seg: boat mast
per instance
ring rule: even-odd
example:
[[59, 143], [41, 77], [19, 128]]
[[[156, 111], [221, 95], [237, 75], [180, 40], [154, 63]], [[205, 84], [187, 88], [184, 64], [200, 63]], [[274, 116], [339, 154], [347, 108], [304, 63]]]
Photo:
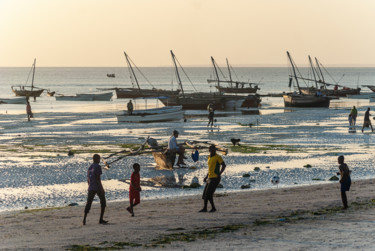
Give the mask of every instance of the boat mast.
[[216, 75], [217, 81], [218, 86], [220, 86], [220, 82], [218, 72], [216, 67], [216, 63], [213, 57], [211, 55], [211, 60], [213, 64], [214, 70]]
[[321, 80], [325, 83], [324, 77], [319, 64], [320, 64], [320, 63], [316, 57], [315, 58], [316, 64], [320, 73]]
[[136, 83], [139, 90], [140, 90], [140, 87], [136, 76], [130, 62], [127, 54], [126, 53], [125, 51], [124, 54], [129, 68], [134, 79]]
[[179, 74], [177, 65], [176, 61], [175, 56], [172, 50], [170, 50], [172, 58], [175, 68], [175, 72], [177, 80], [182, 92], [182, 93], [184, 97], [184, 92], [181, 81]]
[[227, 64], [229, 75], [231, 88], [233, 88], [233, 82], [232, 80], [230, 67], [227, 57], [226, 59]]
[[296, 80], [297, 86], [300, 94], [302, 94], [299, 84], [295, 69], [294, 63], [291, 57], [289, 52], [287, 50], [287, 55], [292, 67], [293, 72], [295, 80]]
[[33, 91], [33, 87], [35, 86], [33, 86], [34, 80], [35, 70], [36, 62], [36, 58], [34, 59], [33, 68], [32, 82], [31, 85], [31, 91]]
[[316, 88], [319, 88], [318, 85], [316, 78], [314, 67], [310, 56], [309, 54], [308, 59], [309, 57], [309, 62], [311, 67], [314, 79], [316, 86]]

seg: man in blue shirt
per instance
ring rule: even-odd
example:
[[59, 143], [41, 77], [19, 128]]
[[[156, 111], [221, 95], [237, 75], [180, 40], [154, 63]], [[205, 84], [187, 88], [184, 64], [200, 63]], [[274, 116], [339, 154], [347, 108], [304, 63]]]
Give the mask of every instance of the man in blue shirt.
[[177, 142], [176, 138], [178, 137], [179, 133], [177, 130], [174, 130], [172, 135], [169, 140], [167, 150], [167, 155], [169, 155], [172, 163], [172, 167], [173, 167], [176, 156], [176, 152], [177, 154], [178, 152], [179, 156], [177, 163], [178, 166], [183, 165], [185, 165], [184, 161], [185, 157], [184, 156], [185, 148], [182, 146], [177, 144]]
[[93, 158], [93, 163], [89, 168], [87, 173], [88, 189], [88, 195], [87, 202], [84, 213], [83, 225], [87, 224], [86, 223], [86, 218], [91, 208], [92, 203], [95, 196], [96, 194], [99, 197], [101, 206], [101, 212], [99, 222], [99, 224], [105, 224], [109, 222], [103, 219], [104, 214], [106, 205], [105, 192], [103, 187], [101, 181], [100, 175], [102, 174], [102, 170], [100, 164], [99, 166], [100, 159], [100, 155], [94, 153]]

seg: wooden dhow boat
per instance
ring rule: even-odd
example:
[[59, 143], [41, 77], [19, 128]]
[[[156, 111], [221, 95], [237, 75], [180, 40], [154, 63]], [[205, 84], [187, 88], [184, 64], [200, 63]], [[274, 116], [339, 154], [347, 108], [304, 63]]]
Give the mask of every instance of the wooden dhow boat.
[[304, 107], [302, 108], [311, 107], [324, 107], [328, 108], [330, 104], [330, 97], [323, 95], [325, 94], [318, 95], [314, 94], [314, 95], [302, 93], [298, 80], [302, 77], [297, 77], [297, 70], [299, 74], [299, 71], [292, 58], [290, 54], [287, 50], [287, 55], [291, 65], [291, 69], [292, 71], [290, 75], [289, 87], [291, 87], [294, 78], [298, 91], [299, 92], [288, 93], [284, 95], [283, 96], [284, 102], [284, 106], [287, 107]]
[[157, 108], [141, 110], [135, 110], [131, 113], [133, 114], [128, 114], [126, 110], [122, 114], [116, 115], [119, 123], [123, 122], [134, 123], [143, 123], [162, 122], [180, 120], [184, 118], [184, 115], [185, 111], [183, 111], [181, 106], [176, 106], [172, 107], [169, 107]]
[[43, 92], [46, 89], [44, 89], [37, 87], [34, 86], [34, 79], [35, 73], [36, 59], [34, 59], [34, 62], [31, 69], [32, 69], [32, 76], [31, 85], [29, 86], [25, 85], [17, 86], [11, 86], [12, 91], [14, 92], [16, 96], [33, 97], [35, 98], [40, 96]]

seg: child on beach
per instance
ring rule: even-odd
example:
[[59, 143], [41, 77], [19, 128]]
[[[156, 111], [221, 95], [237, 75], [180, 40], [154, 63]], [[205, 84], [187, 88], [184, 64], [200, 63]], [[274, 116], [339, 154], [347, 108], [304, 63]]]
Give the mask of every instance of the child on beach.
[[353, 119], [352, 114], [349, 114], [349, 119], [348, 117], [349, 122], [349, 126], [352, 126], [353, 124]]
[[26, 101], [26, 109], [28, 121], [30, 121], [30, 118], [33, 118], [33, 114], [32, 112], [30, 103], [28, 99]]
[[140, 193], [142, 189], [141, 190], [140, 183], [140, 165], [137, 163], [133, 164], [133, 166], [134, 171], [133, 172], [131, 175], [129, 191], [130, 206], [127, 209], [127, 211], [132, 215], [130, 216], [134, 216], [134, 210], [133, 208], [140, 203]]
[[338, 157], [338, 163], [340, 164], [339, 169], [340, 172], [339, 173], [341, 177], [340, 179], [341, 189], [341, 196], [344, 208], [342, 209], [346, 209], [348, 208], [348, 204], [347, 200], [346, 191], [349, 191], [350, 189], [351, 184], [350, 171], [346, 163], [344, 163], [344, 156], [342, 155]]

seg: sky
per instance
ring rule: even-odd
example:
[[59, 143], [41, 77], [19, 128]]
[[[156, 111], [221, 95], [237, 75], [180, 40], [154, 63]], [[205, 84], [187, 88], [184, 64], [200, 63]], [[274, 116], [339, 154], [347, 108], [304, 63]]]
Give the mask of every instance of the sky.
[[233, 66], [287, 66], [286, 50], [290, 52], [297, 65], [308, 64], [307, 56], [317, 57], [325, 66], [375, 66], [375, 0], [105, 0], [0, 0], [0, 67], [29, 66], [33, 63], [33, 59], [37, 57], [37, 66], [56, 67], [121, 67], [126, 65], [124, 50], [138, 66], [172, 66], [170, 51], [171, 49], [183, 66], [211, 66], [210, 56], [223, 66], [227, 57]]

